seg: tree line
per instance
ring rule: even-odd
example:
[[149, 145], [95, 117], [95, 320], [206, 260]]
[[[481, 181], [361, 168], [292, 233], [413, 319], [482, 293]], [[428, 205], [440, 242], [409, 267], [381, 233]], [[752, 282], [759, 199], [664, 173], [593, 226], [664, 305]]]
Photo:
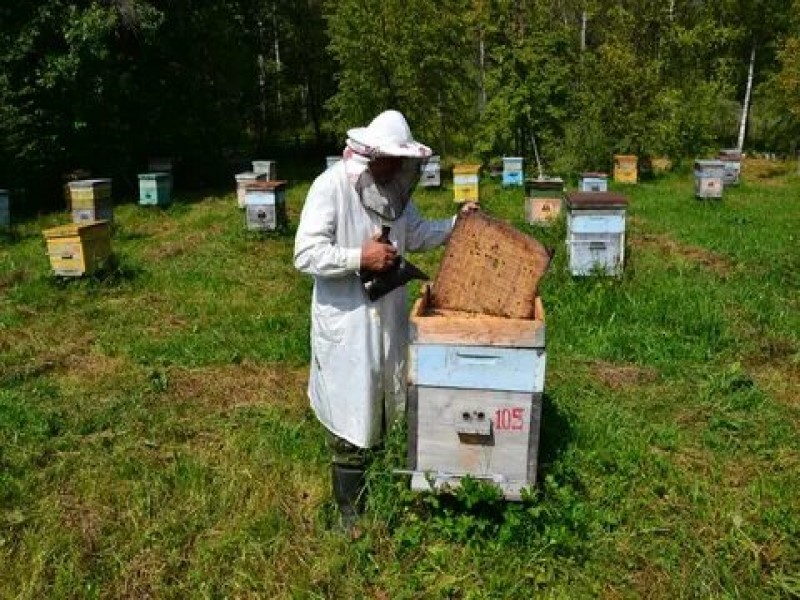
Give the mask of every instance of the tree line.
[[392, 106], [406, 113], [416, 136], [445, 156], [485, 160], [505, 154], [534, 157], [534, 142], [546, 172], [567, 174], [586, 169], [608, 169], [613, 153], [634, 153], [643, 157], [664, 156], [678, 161], [738, 145], [742, 130], [744, 148], [795, 154], [800, 130], [800, 0], [525, 0], [121, 0], [16, 2], [0, 4], [0, 187], [27, 188], [30, 206], [56, 205], [64, 175], [79, 168], [115, 179], [115, 186], [132, 186], [150, 156], [173, 156], [181, 183], [201, 186], [223, 183], [249, 157], [307, 159], [317, 168], [320, 156], [339, 148], [347, 128], [366, 123], [379, 111]]

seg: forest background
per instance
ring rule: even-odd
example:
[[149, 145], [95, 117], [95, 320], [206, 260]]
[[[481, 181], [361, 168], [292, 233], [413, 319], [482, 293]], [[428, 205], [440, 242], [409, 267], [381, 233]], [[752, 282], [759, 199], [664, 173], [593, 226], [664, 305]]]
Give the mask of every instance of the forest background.
[[[406, 113], [416, 137], [445, 157], [486, 161], [505, 154], [532, 158], [534, 138], [547, 172], [567, 175], [589, 169], [609, 169], [613, 153], [636, 153], [646, 170], [649, 157], [668, 157], [674, 165], [743, 143], [744, 149], [796, 156], [800, 134], [800, 0], [627, 0], [620, 2], [589, 0], [512, 1], [508, 0], [215, 0], [110, 0], [86, 2], [45, 0], [38, 2], [5, 2], [0, 5], [0, 187], [26, 190], [24, 211], [34, 212], [64, 204], [60, 190], [68, 173], [81, 168], [95, 176], [114, 177], [115, 194], [135, 190], [136, 178], [153, 155], [173, 157], [178, 186], [202, 188], [231, 182], [231, 174], [253, 157], [304, 163], [319, 172], [324, 154], [339, 151], [348, 127], [366, 124], [379, 111], [392, 106]], [[741, 128], [743, 105], [749, 117], [745, 131]]]

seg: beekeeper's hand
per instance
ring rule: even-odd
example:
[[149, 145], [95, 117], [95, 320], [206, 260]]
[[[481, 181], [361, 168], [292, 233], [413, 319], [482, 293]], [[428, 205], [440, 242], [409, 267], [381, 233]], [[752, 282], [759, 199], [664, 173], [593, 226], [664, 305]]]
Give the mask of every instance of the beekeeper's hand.
[[375, 239], [370, 239], [362, 244], [361, 261], [361, 269], [376, 272], [382, 272], [389, 268], [394, 262], [397, 252], [393, 245], [378, 241]]
[[460, 211], [462, 214], [466, 214], [480, 210], [480, 204], [475, 201], [466, 202], [461, 206]]

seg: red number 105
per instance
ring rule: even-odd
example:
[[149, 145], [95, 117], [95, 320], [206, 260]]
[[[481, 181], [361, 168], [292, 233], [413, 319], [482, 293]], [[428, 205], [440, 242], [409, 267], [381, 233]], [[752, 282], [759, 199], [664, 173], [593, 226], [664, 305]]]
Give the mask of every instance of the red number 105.
[[508, 408], [498, 409], [495, 414], [494, 422], [496, 429], [501, 430], [519, 431], [523, 429], [524, 421], [524, 409], [520, 407], [513, 408]]

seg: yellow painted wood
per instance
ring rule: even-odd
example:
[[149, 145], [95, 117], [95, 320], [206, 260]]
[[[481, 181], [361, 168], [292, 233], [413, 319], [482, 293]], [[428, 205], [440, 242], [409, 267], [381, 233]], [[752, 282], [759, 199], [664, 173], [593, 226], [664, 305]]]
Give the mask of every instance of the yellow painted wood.
[[614, 181], [620, 183], [636, 184], [638, 181], [638, 172], [637, 168], [638, 162], [638, 157], [634, 155], [614, 155]]
[[479, 179], [480, 165], [455, 165], [453, 168], [453, 177], [454, 201], [458, 203], [471, 202], [479, 202]]
[[47, 251], [54, 274], [65, 276], [79, 276], [92, 274], [104, 266], [111, 256], [110, 227], [108, 221], [98, 221], [82, 224], [74, 223], [53, 228], [43, 231], [47, 246]]

